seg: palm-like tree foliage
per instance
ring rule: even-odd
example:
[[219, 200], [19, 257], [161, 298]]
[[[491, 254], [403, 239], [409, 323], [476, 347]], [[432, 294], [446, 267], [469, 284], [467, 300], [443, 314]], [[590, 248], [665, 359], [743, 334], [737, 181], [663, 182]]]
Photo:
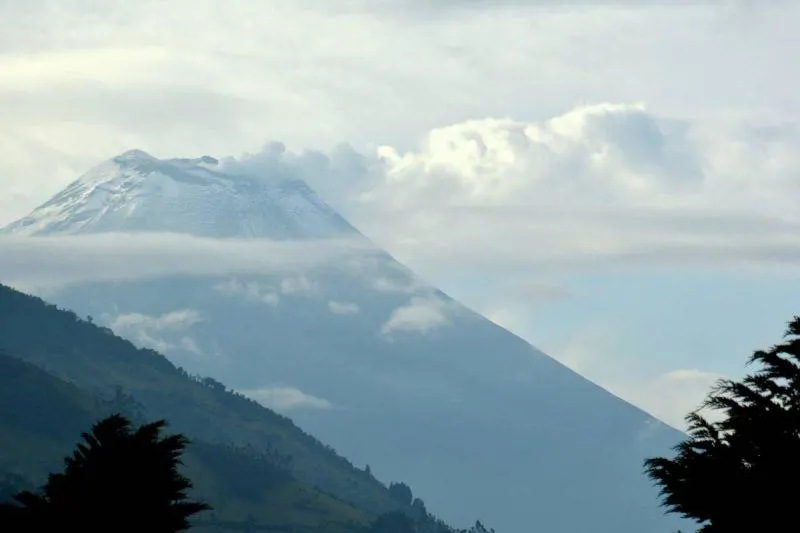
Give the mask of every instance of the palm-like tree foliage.
[[119, 415], [114, 415], [95, 424], [90, 432], [84, 434], [74, 453], [65, 459], [65, 472], [50, 475], [40, 494], [24, 492], [16, 496], [20, 509], [5, 509], [10, 516], [15, 516], [15, 522], [25, 524], [33, 531], [77, 530], [86, 532], [129, 531], [160, 533], [170, 533], [189, 529], [188, 520], [192, 515], [209, 508], [206, 504], [187, 500], [187, 492], [192, 483], [178, 472], [182, 454], [188, 442], [183, 435], [161, 436], [166, 424], [163, 420], [143, 425], [134, 431], [127, 419]]
[[758, 365], [758, 369], [740, 381], [719, 380], [702, 407], [718, 411], [722, 416], [718, 422], [710, 422], [696, 412], [687, 416], [688, 438], [676, 447], [676, 458], [652, 458], [645, 461], [646, 473], [660, 486], [663, 503], [668, 510], [701, 523], [702, 533], [717, 533], [795, 530], [799, 527], [800, 479], [800, 316], [790, 322], [784, 341], [768, 350], [755, 352], [748, 363]]

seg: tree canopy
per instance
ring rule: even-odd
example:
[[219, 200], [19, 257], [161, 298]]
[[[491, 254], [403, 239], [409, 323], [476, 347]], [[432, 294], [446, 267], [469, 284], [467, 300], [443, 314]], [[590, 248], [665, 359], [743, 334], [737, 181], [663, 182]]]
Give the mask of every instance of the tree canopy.
[[406, 506], [412, 505], [413, 499], [413, 493], [410, 487], [405, 483], [400, 482], [398, 483], [391, 483], [388, 490], [392, 498]]
[[720, 415], [719, 421], [710, 421], [697, 411], [687, 415], [688, 438], [677, 446], [675, 458], [652, 458], [645, 461], [646, 472], [661, 488], [662, 501], [668, 510], [701, 523], [701, 533], [717, 533], [767, 531], [780, 531], [797, 527], [797, 484], [800, 479], [800, 317], [795, 317], [790, 323], [783, 342], [767, 350], [756, 351], [748, 363], [759, 367], [740, 381], [721, 379], [712, 390], [702, 407]]
[[146, 531], [156, 533], [172, 533], [188, 529], [190, 516], [209, 508], [205, 503], [186, 500], [192, 482], [178, 472], [182, 454], [188, 442], [181, 434], [161, 436], [166, 423], [162, 420], [143, 425], [134, 430], [129, 420], [121, 415], [113, 415], [96, 423], [88, 433], [84, 433], [73, 454], [65, 459], [64, 472], [50, 475], [40, 494], [27, 491], [14, 496], [18, 505], [4, 505], [0, 511], [0, 529], [4, 531], [52, 531], [72, 530], [90, 533], [112, 531]]

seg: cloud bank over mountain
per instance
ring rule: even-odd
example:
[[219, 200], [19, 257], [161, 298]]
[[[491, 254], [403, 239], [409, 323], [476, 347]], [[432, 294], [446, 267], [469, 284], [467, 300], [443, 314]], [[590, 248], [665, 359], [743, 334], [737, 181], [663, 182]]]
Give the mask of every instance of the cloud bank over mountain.
[[[423, 274], [440, 275], [446, 272], [479, 272], [514, 273], [560, 269], [592, 270], [633, 266], [747, 266], [789, 270], [800, 258], [800, 217], [795, 210], [800, 197], [800, 157], [794, 147], [800, 144], [800, 128], [797, 124], [749, 125], [666, 119], [648, 111], [644, 106], [607, 104], [579, 108], [542, 122], [521, 122], [508, 119], [474, 120], [429, 131], [415, 150], [405, 152], [382, 146], [373, 153], [360, 153], [346, 145], [331, 151], [292, 152], [279, 143], [269, 143], [262, 152], [221, 159], [220, 166], [227, 172], [305, 180], [368, 236]], [[27, 254], [58, 254], [58, 247], [86, 246], [80, 271], [97, 264], [98, 276], [124, 276], [125, 267], [104, 263], [151, 253], [165, 258], [143, 270], [203, 270], [234, 272], [254, 268], [292, 268], [292, 264], [319, 261], [348, 250], [344, 242], [330, 242], [320, 249], [300, 243], [270, 243], [254, 257], [245, 243], [208, 243], [176, 236], [135, 237], [121, 241], [110, 235], [75, 241], [0, 241], [11, 262], [3, 265], [29, 274], [48, 269], [47, 261], [26, 260]], [[299, 279], [286, 281], [283, 292], [313, 290]], [[183, 259], [213, 250], [203, 261]], [[68, 276], [68, 265], [58, 264], [58, 271]]]
[[[297, 278], [297, 272], [323, 265], [337, 264], [343, 269], [368, 266], [371, 250], [361, 239], [334, 239], [299, 241], [274, 241], [267, 239], [216, 239], [166, 233], [102, 234], [49, 237], [22, 237], [14, 235], [0, 235], [0, 279], [15, 286], [44, 289], [91, 281], [132, 281], [172, 275], [218, 276], [279, 274], [285, 276], [281, 289], [283, 293], [311, 290], [303, 278]], [[257, 287], [241, 285], [235, 280], [214, 287], [221, 293], [247, 293], [271, 304], [270, 294], [261, 294]]]
[[[712, 360], [684, 361], [652, 378], [631, 377], [629, 369], [595, 345], [585, 348], [575, 317], [589, 297], [562, 278], [571, 274], [615, 272], [633, 267], [655, 274], [649, 291], [640, 288], [639, 305], [620, 310], [616, 293], [603, 293], [590, 324], [624, 339], [649, 326], [632, 319], [654, 314], [652, 300], [664, 271], [779, 272], [786, 279], [797, 272], [798, 128], [798, 73], [785, 62], [800, 46], [800, 3], [785, 1], [624, 2], [592, 1], [443, 1], [280, 0], [266, 4], [258, 0], [134, 1], [33, 0], [0, 4], [0, 225], [22, 216], [99, 160], [136, 146], [159, 156], [253, 153], [247, 158], [229, 158], [225, 164], [304, 177], [365, 233], [428, 279], [537, 344], [562, 323], [574, 330], [553, 354], [587, 372], [591, 365], [611, 368], [632, 383], [625, 394], [672, 421], [700, 398], [660, 400], [645, 383], [673, 383], [668, 372], [697, 368], [715, 375], [731, 371], [732, 353], [774, 338], [766, 320], [778, 323], [795, 300], [790, 284], [773, 291], [759, 275], [745, 291], [742, 279], [725, 289], [742, 295], [739, 313], [715, 320], [719, 308], [698, 306], [712, 277], [695, 291], [694, 310], [683, 300], [666, 322], [677, 331], [705, 322], [713, 332], [727, 327], [730, 344], [702, 354]], [[202, 270], [229, 277], [219, 288], [273, 309], [286, 298], [279, 285], [261, 288], [245, 277], [250, 268], [277, 270], [308, 263], [309, 252], [250, 250], [203, 255], [192, 242], [108, 242], [89, 236], [69, 243], [70, 249], [41, 239], [24, 245], [7, 239], [0, 241], [0, 278], [23, 287], [50, 287], [92, 278], [113, 279]], [[664, 343], [666, 353], [640, 358], [642, 368], [693, 350], [676, 337]], [[413, 292], [411, 285], [377, 276], [369, 282], [382, 292]], [[614, 311], [627, 314], [627, 328], [613, 328], [603, 320]], [[570, 317], [552, 313], [554, 306], [573, 306]], [[696, 396], [706, 387], [700, 378], [689, 381]], [[209, 267], [179, 261], [182, 253]], [[650, 354], [647, 341], [630, 352]], [[344, 317], [353, 307], [328, 307]], [[283, 141], [260, 148], [268, 138]]]
[[[580, 107], [545, 120], [528, 122], [509, 119], [472, 120], [434, 129], [408, 150], [386, 146], [367, 151], [344, 145], [328, 150], [291, 150], [279, 142], [268, 142], [260, 152], [220, 158], [222, 170], [266, 178], [298, 178], [306, 181], [360, 230], [426, 279], [456, 291], [479, 283], [495, 293], [489, 300], [468, 302], [491, 318], [534, 341], [530, 310], [568, 297], [570, 289], [557, 280], [563, 276], [635, 270], [655, 272], [714, 268], [795, 277], [800, 253], [800, 220], [795, 207], [800, 199], [800, 159], [794, 147], [800, 144], [800, 125], [791, 121], [667, 118], [640, 104], [600, 104]], [[288, 294], [312, 294], [314, 286], [291, 272], [338, 261], [349, 268], [370, 271], [360, 243], [249, 243], [158, 235], [121, 237], [98, 235], [55, 240], [0, 238], [0, 277], [19, 287], [39, 290], [92, 279], [138, 279], [173, 273], [229, 276], [216, 288], [222, 293], [243, 295], [273, 308]], [[647, 392], [677, 381], [669, 373], [692, 368], [684, 365], [647, 379], [629, 380], [614, 390], [678, 425], [684, 412], [698, 404], [711, 380], [680, 379], [687, 393], [668, 401]], [[437, 308], [410, 304], [384, 323], [384, 338], [446, 325]], [[568, 341], [550, 353], [580, 372], [592, 374], [593, 365], [605, 369], [607, 363], [579, 363]], [[283, 272], [284, 281], [273, 287], [257, 287], [238, 278], [252, 272]], [[414, 292], [412, 288], [374, 274], [370, 282], [378, 290]], [[329, 302], [330, 313], [342, 315], [359, 313], [345, 302]], [[719, 376], [721, 370], [701, 364], [701, 372]], [[598, 370], [598, 381], [611, 385], [604, 370]], [[602, 352], [595, 344], [588, 351]]]
[[279, 144], [269, 144], [263, 152], [224, 162], [229, 167], [256, 174], [288, 173], [306, 180], [358, 227], [407, 262], [423, 270], [439, 273], [456, 269], [508, 271], [555, 268], [598, 268], [626, 266], [727, 266], [789, 267], [800, 259], [800, 222], [795, 207], [800, 198], [800, 157], [793, 148], [800, 140], [798, 124], [736, 124], [668, 119], [654, 114], [641, 105], [606, 104], [582, 107], [541, 122], [521, 122], [508, 119], [474, 120], [433, 130], [424, 137], [417, 149], [406, 152], [384, 146], [369, 155], [344, 147], [332, 152], [288, 152]]
[[783, 60], [800, 42], [796, 29], [800, 8], [796, 2], [586, 2], [487, 2], [460, 1], [422, 2], [365, 2], [360, 0], [288, 1], [231, 0], [223, 7], [215, 0], [126, 1], [38, 0], [27, 2], [0, 2], [0, 170], [6, 195], [0, 199], [0, 221], [20, 217], [80, 172], [107, 156], [136, 146], [157, 155], [254, 152], [266, 139], [280, 139], [290, 147], [328, 149], [344, 141], [370, 154], [376, 143], [391, 145], [404, 154], [425, 131], [486, 117], [510, 117], [526, 123], [546, 120], [584, 103], [645, 101], [658, 115], [697, 118], [798, 118], [797, 75]]

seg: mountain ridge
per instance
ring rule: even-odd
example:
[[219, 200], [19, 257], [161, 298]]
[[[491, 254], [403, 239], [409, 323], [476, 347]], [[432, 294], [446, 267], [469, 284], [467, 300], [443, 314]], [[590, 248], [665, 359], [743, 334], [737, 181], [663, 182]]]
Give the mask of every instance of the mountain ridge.
[[[54, 471], [90, 424], [115, 411], [143, 422], [166, 417], [170, 431], [179, 431], [190, 437], [186, 466], [202, 497], [210, 497], [215, 508], [213, 524], [204, 519], [204, 526], [233, 520], [230, 531], [240, 530], [246, 521], [242, 509], [256, 515], [257, 521], [291, 528], [284, 531], [348, 532], [385, 512], [406, 510], [425, 522], [424, 532], [454, 533], [430, 516], [425, 516], [394, 499], [383, 484], [295, 426], [290, 420], [235, 394], [214, 379], [193, 378], [154, 351], [137, 349], [129, 342], [69, 311], [0, 285], [0, 441], [8, 445], [0, 446], [0, 479], [13, 477], [30, 481], [29, 487], [43, 480], [46, 473]], [[265, 461], [259, 457], [278, 458], [279, 462]], [[296, 481], [288, 473], [305, 479]], [[213, 427], [227, 424], [223, 431]], [[310, 463], [306, 468], [293, 463]]]

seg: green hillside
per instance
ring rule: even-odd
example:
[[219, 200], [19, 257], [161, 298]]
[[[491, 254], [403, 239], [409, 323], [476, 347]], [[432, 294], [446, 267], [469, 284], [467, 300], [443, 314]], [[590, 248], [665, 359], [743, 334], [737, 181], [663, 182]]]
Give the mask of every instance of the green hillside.
[[77, 441], [81, 432], [89, 428], [101, 413], [100, 402], [96, 401], [73, 386], [57, 379], [37, 368], [13, 357], [0, 353], [0, 472], [15, 474], [28, 479], [42, 480], [48, 472], [61, 467], [61, 459]]
[[[108, 331], [39, 299], [0, 285], [0, 495], [43, 482], [46, 473], [60, 468], [62, 458], [96, 419], [117, 411], [149, 420], [165, 418], [173, 431], [183, 433], [193, 440], [185, 459], [186, 474], [195, 482], [196, 496], [209, 501], [216, 510], [203, 515], [196, 527], [204, 531], [305, 531], [332, 532], [357, 531], [382, 514], [398, 510], [414, 512], [414, 508], [404, 508], [380, 482], [295, 426], [289, 419], [229, 390], [215, 380], [192, 378], [157, 352], [139, 349]], [[424, 530], [434, 530], [443, 526], [426, 517]]]
[[[196, 441], [191, 443], [185, 457], [185, 472], [195, 483], [194, 495], [211, 503], [215, 510], [203, 516], [197, 525], [204, 530], [233, 531], [250, 522], [260, 527], [283, 531], [353, 531], [353, 526], [369, 524], [371, 516], [298, 481], [271, 461], [252, 452]], [[52, 376], [38, 368], [8, 355], [0, 354], [0, 495], [6, 499], [15, 492], [24, 488], [34, 488], [43, 481], [47, 473], [61, 468], [61, 459], [74, 447], [81, 432], [87, 430], [94, 421], [110, 413], [111, 405], [93, 398], [76, 387]]]

